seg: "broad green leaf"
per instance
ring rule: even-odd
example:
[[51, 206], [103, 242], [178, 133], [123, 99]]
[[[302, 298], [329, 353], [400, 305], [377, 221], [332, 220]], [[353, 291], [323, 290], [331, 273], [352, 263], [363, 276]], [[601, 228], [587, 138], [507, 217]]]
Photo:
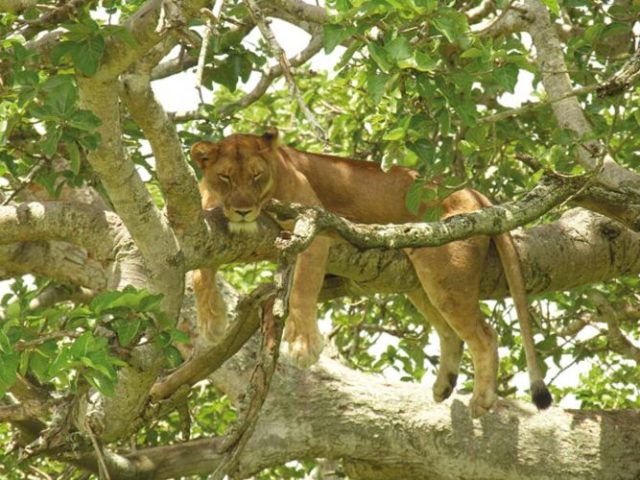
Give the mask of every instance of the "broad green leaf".
[[435, 154], [435, 148], [433, 143], [424, 138], [421, 138], [416, 141], [407, 145], [409, 149], [416, 153], [416, 154], [421, 161], [425, 163], [433, 161]]
[[397, 61], [403, 60], [411, 57], [411, 48], [406, 38], [402, 36], [399, 36], [386, 44], [384, 48], [391, 58]]
[[407, 192], [405, 200], [405, 204], [407, 208], [413, 215], [417, 214], [419, 209], [422, 202], [422, 191], [424, 188], [424, 184], [422, 180], [418, 179], [411, 185]]
[[115, 395], [115, 382], [112, 380], [98, 373], [93, 371], [83, 372], [82, 377], [90, 384], [94, 387], [100, 392], [106, 396], [111, 397]]
[[466, 18], [462, 13], [449, 9], [442, 9], [437, 17], [432, 20], [432, 25], [445, 36], [449, 42], [454, 42], [457, 38], [465, 33], [468, 29]]
[[325, 53], [329, 54], [346, 39], [353, 34], [353, 29], [339, 24], [324, 24], [324, 31], [323, 44]]
[[70, 369], [72, 365], [73, 358], [69, 347], [64, 347], [59, 350], [58, 354], [50, 365], [48, 369], [47, 373], [50, 378], [54, 377], [64, 370]]
[[510, 63], [508, 63], [497, 69], [493, 71], [493, 77], [496, 81], [505, 91], [509, 92], [513, 92], [518, 79], [519, 70], [517, 66]]
[[5, 390], [12, 386], [15, 382], [17, 377], [17, 372], [19, 364], [19, 354], [16, 352], [12, 352], [8, 353], [4, 353], [0, 355], [0, 388]]
[[61, 63], [62, 59], [71, 54], [72, 50], [75, 48], [76, 42], [68, 41], [62, 41], [56, 45], [53, 49], [51, 53], [51, 60], [54, 65], [58, 65]]
[[122, 346], [128, 346], [131, 342], [137, 335], [140, 330], [142, 324], [141, 320], [137, 319], [124, 319], [115, 321], [115, 329], [118, 336], [119, 341]]
[[393, 141], [395, 140], [399, 140], [404, 138], [406, 134], [406, 129], [401, 127], [400, 127], [392, 129], [383, 136], [383, 140]]
[[78, 97], [76, 87], [71, 83], [65, 82], [60, 84], [55, 88], [50, 90], [47, 97], [46, 104], [54, 115], [64, 118], [70, 115], [75, 109], [75, 105]]
[[80, 130], [91, 131], [95, 129], [101, 125], [101, 120], [90, 111], [86, 110], [75, 110], [71, 116], [68, 121], [69, 125]]
[[104, 38], [100, 35], [94, 35], [79, 43], [75, 43], [71, 49], [71, 55], [74, 65], [78, 71], [87, 76], [91, 76], [95, 74], [101, 63], [102, 57], [104, 52], [105, 44]]
[[429, 72], [435, 70], [438, 64], [438, 61], [427, 54], [417, 50], [414, 54], [415, 66], [416, 69], [423, 72]]
[[94, 341], [93, 334], [88, 331], [79, 336], [73, 343], [70, 348], [70, 352], [75, 358], [80, 358], [86, 355], [88, 351], [93, 347]]
[[392, 66], [391, 62], [384, 47], [374, 43], [370, 43], [367, 45], [369, 53], [371, 57], [377, 64], [382, 71], [388, 74]]

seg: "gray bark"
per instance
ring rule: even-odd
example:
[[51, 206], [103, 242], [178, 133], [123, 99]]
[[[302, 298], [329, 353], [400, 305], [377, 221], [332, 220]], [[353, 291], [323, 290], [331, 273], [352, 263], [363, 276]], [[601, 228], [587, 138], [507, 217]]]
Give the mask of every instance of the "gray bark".
[[[468, 398], [456, 395], [441, 404], [434, 403], [427, 385], [392, 381], [353, 370], [323, 356], [319, 365], [305, 371], [283, 364], [279, 366], [253, 435], [240, 458], [238, 477], [247, 477], [266, 467], [292, 460], [318, 457], [341, 459], [350, 478], [371, 480], [396, 478], [441, 480], [474, 479], [510, 480], [545, 479], [589, 480], [636, 480], [640, 474], [640, 413], [631, 411], [565, 411], [555, 408], [539, 413], [527, 402], [499, 400], [495, 410], [478, 420], [472, 420], [467, 408]], [[204, 474], [213, 471], [223, 458], [219, 450], [225, 438], [195, 440], [179, 445], [140, 450], [129, 455], [109, 458], [114, 478], [169, 478], [180, 475]], [[246, 379], [253, 369], [252, 362], [243, 357], [228, 363], [214, 375], [216, 387], [235, 397], [243, 393]]]

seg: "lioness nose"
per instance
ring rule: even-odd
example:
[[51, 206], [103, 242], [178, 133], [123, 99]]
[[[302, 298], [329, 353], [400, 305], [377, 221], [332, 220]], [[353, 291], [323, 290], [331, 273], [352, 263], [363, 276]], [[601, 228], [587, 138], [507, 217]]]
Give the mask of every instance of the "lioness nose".
[[237, 213], [239, 216], [244, 217], [251, 213], [252, 210], [250, 209], [234, 209], [235, 213]]

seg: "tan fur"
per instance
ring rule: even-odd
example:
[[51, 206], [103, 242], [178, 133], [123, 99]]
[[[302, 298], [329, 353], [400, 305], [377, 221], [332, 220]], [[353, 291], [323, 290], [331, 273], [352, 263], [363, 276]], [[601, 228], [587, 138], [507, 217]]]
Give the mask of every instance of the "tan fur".
[[[204, 208], [222, 207], [227, 220], [240, 224], [253, 222], [268, 199], [273, 198], [281, 201], [321, 206], [348, 219], [362, 223], [402, 223], [420, 221], [405, 206], [406, 192], [417, 176], [414, 171], [399, 167], [383, 172], [378, 165], [333, 156], [308, 153], [278, 145], [276, 132], [261, 136], [235, 134], [217, 143], [199, 142], [192, 146], [192, 156], [204, 171], [200, 185]], [[482, 317], [479, 306], [479, 286], [490, 242], [489, 237], [479, 236], [434, 248], [406, 249], [424, 289], [410, 293], [409, 297], [423, 315], [431, 321], [439, 335], [441, 347], [441, 362], [434, 390], [434, 398], [440, 402], [451, 394], [457, 377], [463, 341], [469, 346], [474, 364], [475, 382], [470, 406], [473, 416], [480, 416], [494, 405], [498, 364], [496, 334]], [[309, 365], [316, 361], [322, 349], [322, 339], [316, 323], [316, 305], [324, 274], [327, 255], [332, 240], [318, 236], [308, 249], [299, 256], [294, 275], [285, 337], [289, 346], [289, 354], [299, 365]], [[212, 314], [211, 301], [215, 287], [212, 273], [195, 275], [194, 282], [199, 308], [199, 324], [203, 331], [219, 332], [221, 319]], [[438, 203], [443, 218], [488, 206], [486, 199], [473, 190], [459, 190]], [[507, 269], [509, 278], [521, 274], [517, 253], [507, 234], [503, 234], [497, 244], [503, 261], [517, 266]], [[520, 313], [526, 298], [521, 278], [511, 289]], [[537, 364], [531, 374], [533, 380], [541, 380]], [[530, 327], [522, 332], [531, 335]], [[435, 207], [435, 203], [423, 208]]]

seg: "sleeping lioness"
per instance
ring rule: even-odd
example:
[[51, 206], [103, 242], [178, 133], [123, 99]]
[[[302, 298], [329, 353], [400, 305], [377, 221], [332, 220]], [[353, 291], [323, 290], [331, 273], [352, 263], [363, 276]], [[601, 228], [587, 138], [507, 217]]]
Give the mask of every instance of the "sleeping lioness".
[[[234, 134], [216, 143], [202, 141], [192, 145], [191, 154], [204, 173], [200, 185], [204, 208], [222, 207], [231, 232], [250, 236], [256, 230], [256, 220], [266, 202], [273, 198], [282, 201], [322, 207], [355, 222], [374, 224], [419, 222], [426, 208], [440, 207], [443, 218], [489, 206], [488, 201], [477, 192], [468, 189], [456, 191], [446, 198], [424, 205], [419, 215], [410, 214], [405, 204], [406, 193], [418, 175], [408, 168], [394, 167], [384, 173], [378, 164], [325, 155], [302, 152], [279, 144], [277, 131], [262, 135]], [[462, 351], [462, 340], [468, 344], [474, 364], [475, 378], [470, 408], [473, 416], [480, 416], [490, 409], [496, 400], [497, 346], [495, 331], [483, 320], [479, 306], [479, 286], [491, 238], [479, 236], [438, 247], [405, 250], [417, 273], [423, 288], [409, 294], [409, 298], [438, 331], [441, 347], [441, 362], [433, 391], [435, 400], [442, 401], [450, 395], [456, 382]], [[285, 333], [290, 355], [295, 362], [304, 366], [315, 363], [322, 349], [322, 338], [316, 323], [316, 303], [323, 281], [328, 250], [333, 240], [319, 235], [297, 259], [289, 301], [289, 313]], [[521, 323], [534, 403], [540, 408], [549, 407], [551, 399], [536, 361], [519, 260], [510, 236], [504, 233], [493, 238], [499, 251]], [[194, 274], [194, 286], [197, 297], [199, 327], [202, 332], [221, 332], [221, 316], [217, 312], [214, 272], [202, 269]]]

